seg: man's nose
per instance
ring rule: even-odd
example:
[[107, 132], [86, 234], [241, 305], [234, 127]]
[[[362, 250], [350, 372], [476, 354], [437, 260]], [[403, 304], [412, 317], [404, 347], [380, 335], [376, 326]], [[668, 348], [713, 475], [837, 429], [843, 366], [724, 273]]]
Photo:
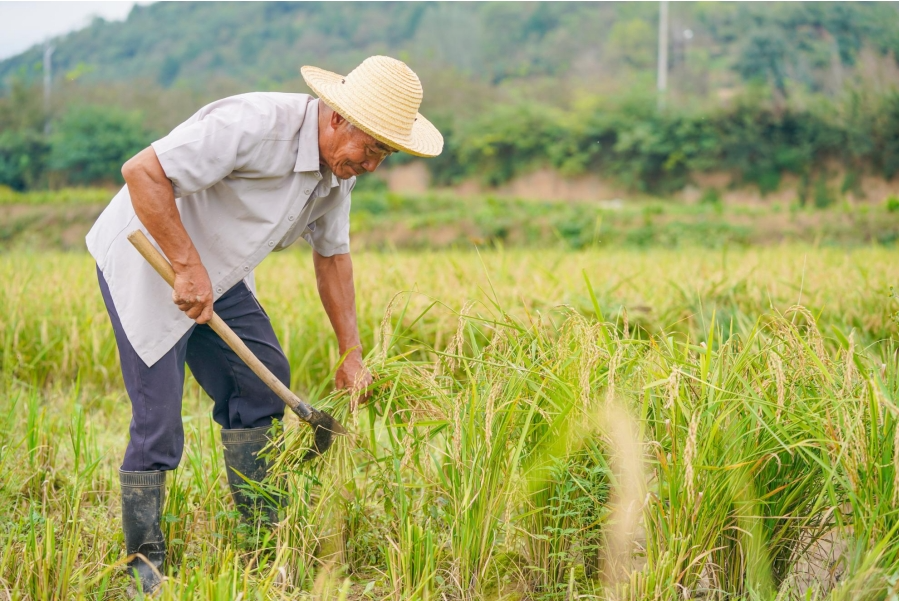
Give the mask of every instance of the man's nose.
[[368, 159], [361, 163], [361, 166], [368, 172], [372, 172], [376, 170], [380, 164], [381, 160], [372, 159]]

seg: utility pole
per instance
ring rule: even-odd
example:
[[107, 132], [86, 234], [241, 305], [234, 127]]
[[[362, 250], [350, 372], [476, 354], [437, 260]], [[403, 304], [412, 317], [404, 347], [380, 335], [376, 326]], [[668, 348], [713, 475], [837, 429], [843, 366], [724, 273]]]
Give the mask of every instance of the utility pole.
[[52, 80], [52, 57], [55, 47], [49, 40], [44, 44], [43, 63], [43, 75], [45, 126], [45, 134], [50, 134], [51, 108]]
[[657, 85], [657, 105], [659, 110], [663, 109], [665, 105], [665, 97], [667, 86], [668, 62], [668, 36], [669, 32], [668, 15], [668, 0], [661, 0], [659, 17], [658, 46]]

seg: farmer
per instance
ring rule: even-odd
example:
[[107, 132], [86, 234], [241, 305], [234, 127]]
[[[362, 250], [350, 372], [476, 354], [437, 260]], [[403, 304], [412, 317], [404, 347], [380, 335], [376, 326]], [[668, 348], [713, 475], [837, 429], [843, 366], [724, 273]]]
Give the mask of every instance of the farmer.
[[[253, 270], [270, 252], [283, 249], [302, 236], [311, 245], [318, 292], [344, 358], [334, 377], [336, 387], [363, 391], [373, 380], [364, 363], [357, 325], [349, 233], [350, 196], [357, 175], [374, 171], [386, 157], [397, 150], [428, 158], [440, 154], [444, 139], [435, 127], [417, 112], [423, 95], [419, 79], [404, 63], [384, 56], [369, 57], [346, 77], [310, 66], [302, 67], [303, 78], [319, 99], [304, 94], [252, 93], [222, 99], [206, 106], [167, 135], [133, 157], [121, 168], [126, 184], [106, 208], [85, 238], [98, 267], [98, 280], [118, 346], [124, 383], [132, 406], [130, 437], [121, 468], [122, 520], [127, 553], [145, 556], [131, 560], [129, 570], [145, 592], [157, 588], [165, 556], [165, 544], [160, 525], [166, 472], [179, 466], [184, 441], [181, 408], [185, 363], [213, 401], [213, 418], [220, 426], [228, 479], [233, 498], [245, 521], [262, 512], [265, 523], [277, 520], [277, 507], [265, 500], [260, 507], [239, 488], [244, 479], [263, 480], [268, 469], [265, 460], [255, 455], [268, 443], [267, 433], [274, 420], [283, 418], [284, 404], [206, 324], [214, 309], [273, 373], [289, 386], [289, 365], [266, 314], [256, 298]], [[137, 228], [147, 233], [172, 264], [176, 279], [172, 290], [126, 239]]]

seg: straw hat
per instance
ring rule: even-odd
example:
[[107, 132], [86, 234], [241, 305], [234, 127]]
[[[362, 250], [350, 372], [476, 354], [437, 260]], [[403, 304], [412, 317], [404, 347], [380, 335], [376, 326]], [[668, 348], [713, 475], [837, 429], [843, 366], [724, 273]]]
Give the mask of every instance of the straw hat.
[[373, 56], [368, 58], [346, 76], [341, 75], [311, 66], [302, 66], [301, 71], [307, 84], [322, 100], [350, 122], [376, 139], [390, 146], [416, 156], [433, 157], [441, 153], [443, 146], [443, 137], [433, 124], [417, 112], [424, 94], [418, 77], [404, 62], [385, 56]]

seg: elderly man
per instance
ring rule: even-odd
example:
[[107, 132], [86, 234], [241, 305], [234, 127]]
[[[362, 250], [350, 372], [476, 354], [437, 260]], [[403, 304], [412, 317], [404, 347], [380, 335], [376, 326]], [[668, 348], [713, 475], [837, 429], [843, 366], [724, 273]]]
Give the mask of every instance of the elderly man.
[[[157, 587], [165, 556], [165, 544], [160, 525], [166, 472], [178, 467], [184, 444], [181, 408], [185, 362], [213, 402], [213, 418], [220, 426], [232, 496], [245, 519], [253, 516], [253, 502], [240, 490], [241, 476], [260, 481], [267, 474], [265, 460], [258, 457], [274, 419], [282, 419], [285, 406], [206, 324], [215, 310], [279, 379], [289, 385], [289, 365], [267, 316], [254, 295], [253, 269], [272, 251], [281, 250], [302, 236], [312, 247], [318, 291], [344, 357], [334, 380], [337, 387], [363, 389], [372, 381], [364, 363], [356, 320], [354, 287], [349, 247], [350, 196], [357, 175], [375, 170], [388, 155], [399, 150], [418, 156], [437, 156], [444, 141], [435, 127], [417, 112], [423, 95], [418, 77], [404, 63], [387, 57], [370, 57], [345, 77], [309, 66], [302, 68], [304, 79], [319, 99], [304, 94], [252, 93], [213, 102], [126, 163], [122, 170], [126, 184], [100, 216], [87, 237], [87, 246], [97, 263], [99, 285], [116, 336], [125, 386], [132, 405], [131, 435], [120, 472], [123, 527], [128, 554], [141, 554], [130, 563], [132, 575], [145, 592]], [[172, 291], [126, 240], [128, 233], [140, 227], [167, 257], [176, 272]], [[275, 519], [277, 507], [263, 507], [268, 522]]]

